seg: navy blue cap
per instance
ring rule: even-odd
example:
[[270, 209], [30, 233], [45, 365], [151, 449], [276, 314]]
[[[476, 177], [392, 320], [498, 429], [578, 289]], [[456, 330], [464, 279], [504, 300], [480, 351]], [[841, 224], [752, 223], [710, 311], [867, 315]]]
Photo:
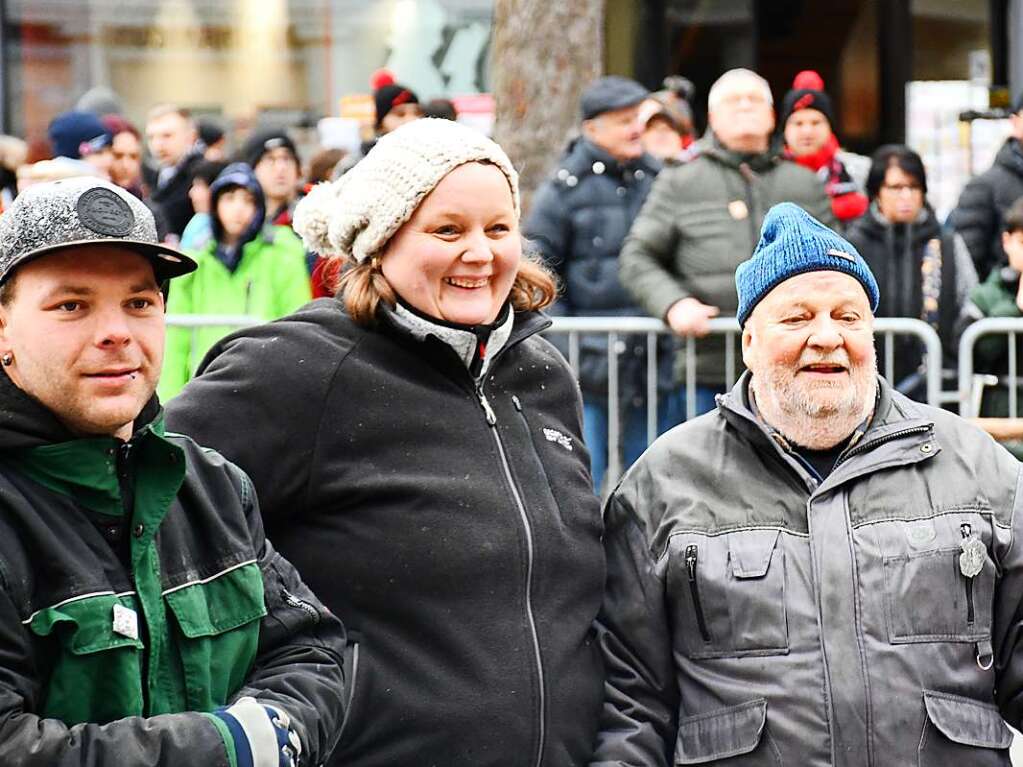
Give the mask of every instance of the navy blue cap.
[[55, 157], [66, 157], [80, 160], [83, 155], [100, 150], [112, 144], [112, 135], [97, 115], [88, 112], [70, 111], [61, 114], [54, 118], [48, 128], [48, 135]]
[[582, 116], [584, 120], [591, 119], [603, 113], [636, 105], [640, 103], [649, 96], [649, 91], [637, 82], [631, 79], [619, 76], [607, 76], [598, 79], [586, 87], [581, 96], [581, 104]]

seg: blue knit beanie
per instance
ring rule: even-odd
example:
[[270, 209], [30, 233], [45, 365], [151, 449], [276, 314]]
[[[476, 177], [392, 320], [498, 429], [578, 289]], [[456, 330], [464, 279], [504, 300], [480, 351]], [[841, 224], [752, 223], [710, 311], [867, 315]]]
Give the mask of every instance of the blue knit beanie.
[[760, 239], [750, 259], [740, 264], [735, 273], [735, 279], [739, 300], [737, 316], [740, 326], [744, 326], [754, 308], [771, 290], [784, 281], [800, 274], [815, 271], [836, 271], [846, 273], [859, 281], [867, 294], [872, 312], [876, 312], [879, 302], [879, 289], [876, 281], [865, 261], [848, 241], [816, 220], [796, 204], [785, 202], [773, 206], [764, 217]]

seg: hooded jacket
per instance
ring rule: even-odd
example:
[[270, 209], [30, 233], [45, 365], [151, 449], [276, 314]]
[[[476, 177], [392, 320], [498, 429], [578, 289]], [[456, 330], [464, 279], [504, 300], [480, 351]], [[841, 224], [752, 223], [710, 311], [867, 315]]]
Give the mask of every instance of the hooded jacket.
[[[246, 244], [253, 240], [263, 227], [266, 214], [264, 193], [251, 167], [244, 163], [232, 163], [221, 172], [210, 186], [210, 206], [211, 214], [210, 225], [213, 239], [216, 243], [215, 254], [230, 271], [236, 269], [240, 259], [242, 250]], [[220, 198], [225, 192], [237, 188], [243, 188], [252, 195], [255, 203], [255, 210], [249, 223], [236, 242], [229, 246], [224, 240], [225, 231], [217, 209]]]
[[1023, 147], [1017, 139], [1009, 138], [997, 153], [991, 168], [970, 180], [961, 192], [957, 206], [949, 218], [957, 232], [962, 236], [972, 257], [980, 280], [984, 280], [992, 270], [1007, 261], [1001, 245], [1001, 234], [1004, 224], [1004, 214], [1016, 199], [1023, 196]]
[[[673, 764], [796, 765], [803, 767], [1007, 766], [1011, 726], [1023, 724], [1023, 483], [1020, 464], [983, 432], [950, 413], [913, 402], [878, 380], [879, 395], [867, 433], [840, 455], [833, 471], [823, 480], [750, 411], [747, 373], [713, 411], [662, 436], [629, 472], [606, 505], [607, 588], [600, 624], [609, 681], [594, 767], [656, 767]], [[966, 568], [959, 557], [968, 546], [974, 555]]]
[[349, 709], [332, 765], [351, 767], [442, 765], [446, 767], [567, 767], [586, 764], [592, 752], [602, 691], [602, 668], [591, 634], [604, 578], [599, 507], [589, 475], [589, 456], [582, 442], [579, 389], [564, 359], [537, 333], [549, 324], [537, 313], [515, 313], [510, 332], [483, 378], [476, 381], [460, 355], [433, 330], [411, 332], [385, 308], [375, 329], [354, 324], [336, 299], [318, 299], [288, 318], [236, 333], [214, 346], [197, 376], [168, 407], [170, 424], [223, 451], [254, 476], [269, 534], [351, 632]]
[[[811, 171], [787, 161], [774, 152], [746, 155], [725, 149], [710, 132], [694, 146], [694, 159], [681, 166], [664, 169], [659, 175], [624, 244], [620, 259], [620, 278], [623, 285], [650, 315], [663, 319], [673, 304], [689, 296], [720, 309], [721, 316], [735, 315], [738, 303], [734, 279], [735, 269], [752, 254], [757, 243], [764, 215], [771, 206], [784, 200], [796, 203], [824, 224], [834, 227], [836, 223], [824, 186]], [[720, 386], [726, 378], [726, 350], [722, 339], [711, 338], [700, 340], [696, 346], [697, 380], [700, 384]], [[676, 376], [684, 381], [684, 353], [677, 356]]]
[[343, 712], [343, 630], [264, 537], [256, 500], [249, 480], [240, 470], [183, 436], [166, 434], [155, 396], [139, 416], [131, 440], [74, 437], [43, 407], [0, 374], [0, 764], [23, 767], [201, 764], [222, 767], [238, 764], [233, 736], [206, 713], [248, 695], [284, 709], [313, 764], [330, 753]]
[[[211, 186], [211, 207], [215, 212], [217, 200], [227, 190], [237, 187], [249, 189], [257, 198], [257, 211], [251, 224], [234, 248], [226, 251], [222, 243], [223, 228], [217, 215], [212, 216], [213, 238], [204, 248], [190, 253], [199, 265], [196, 271], [175, 280], [167, 302], [168, 315], [235, 315], [270, 320], [284, 316], [310, 300], [312, 296], [304, 246], [289, 226], [263, 226], [263, 193], [247, 164], [235, 163], [224, 169]], [[159, 389], [160, 398], [165, 401], [176, 395], [191, 377], [200, 361], [212, 345], [235, 328], [230, 326], [210, 325], [198, 328], [168, 327], [163, 369]]]
[[[572, 316], [634, 316], [644, 313], [619, 280], [619, 252], [661, 166], [647, 153], [631, 162], [622, 163], [584, 137], [570, 142], [556, 172], [538, 189], [523, 231], [559, 278], [562, 288], [554, 313]], [[580, 384], [585, 393], [606, 396], [608, 385], [608, 356], [606, 336], [583, 335], [580, 341]], [[641, 337], [631, 337], [619, 354], [619, 388], [624, 402], [643, 401], [646, 393], [646, 341]], [[662, 337], [658, 381], [662, 391], [673, 387], [671, 338]]]

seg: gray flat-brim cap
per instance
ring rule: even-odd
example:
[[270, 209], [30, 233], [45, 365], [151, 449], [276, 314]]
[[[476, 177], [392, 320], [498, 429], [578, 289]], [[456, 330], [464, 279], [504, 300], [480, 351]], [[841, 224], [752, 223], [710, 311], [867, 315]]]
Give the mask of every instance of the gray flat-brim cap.
[[75, 177], [31, 186], [20, 194], [0, 218], [0, 284], [4, 283], [18, 266], [42, 256], [82, 246], [103, 245], [118, 246], [137, 253], [151, 261], [156, 279], [161, 282], [196, 270], [197, 263], [182, 253], [159, 242], [153, 214], [139, 199], [125, 190], [105, 180], [92, 177]]
[[582, 116], [584, 120], [591, 119], [603, 113], [639, 104], [648, 97], [649, 91], [636, 81], [622, 76], [607, 76], [598, 79], [586, 87], [581, 96], [581, 103]]

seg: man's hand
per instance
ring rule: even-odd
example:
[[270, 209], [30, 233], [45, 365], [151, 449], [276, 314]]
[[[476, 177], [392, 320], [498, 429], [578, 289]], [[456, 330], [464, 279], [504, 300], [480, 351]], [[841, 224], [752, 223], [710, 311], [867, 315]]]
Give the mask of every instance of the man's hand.
[[719, 308], [705, 304], [695, 298], [689, 297], [676, 302], [668, 310], [665, 321], [676, 334], [683, 336], [704, 337], [709, 331], [708, 321], [719, 314]]

